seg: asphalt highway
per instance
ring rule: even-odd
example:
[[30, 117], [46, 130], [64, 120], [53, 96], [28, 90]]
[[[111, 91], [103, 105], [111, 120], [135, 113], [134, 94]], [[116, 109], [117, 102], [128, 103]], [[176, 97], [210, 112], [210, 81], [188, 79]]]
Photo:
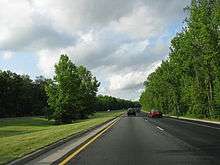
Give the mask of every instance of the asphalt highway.
[[144, 113], [140, 113], [137, 117], [130, 117], [124, 116], [111, 128], [95, 141], [68, 162], [68, 164], [85, 165], [154, 165], [167, 164], [171, 165], [192, 164], [207, 165], [212, 164], [220, 164], [220, 126], [216, 124], [206, 124], [199, 122], [192, 122], [163, 117], [155, 119], [150, 118], [146, 118]]

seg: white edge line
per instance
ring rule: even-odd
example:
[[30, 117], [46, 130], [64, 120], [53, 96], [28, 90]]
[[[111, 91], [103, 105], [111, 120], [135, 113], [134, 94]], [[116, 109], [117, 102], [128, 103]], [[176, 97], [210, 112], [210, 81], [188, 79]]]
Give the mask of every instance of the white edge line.
[[158, 126], [157, 127], [158, 129], [162, 131], [164, 131], [164, 129]]
[[[184, 119], [190, 121], [197, 121], [207, 123], [216, 124], [220, 124], [220, 122], [216, 121], [212, 121], [208, 120], [200, 119], [189, 118], [180, 116], [179, 119]], [[169, 116], [167, 117], [177, 118], [177, 116]]]

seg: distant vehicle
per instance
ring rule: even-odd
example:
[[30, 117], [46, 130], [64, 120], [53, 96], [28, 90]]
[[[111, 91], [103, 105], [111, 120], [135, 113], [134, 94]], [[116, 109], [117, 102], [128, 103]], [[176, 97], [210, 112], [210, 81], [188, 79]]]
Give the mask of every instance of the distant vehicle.
[[134, 108], [129, 108], [127, 112], [128, 117], [129, 116], [132, 115], [136, 116], [136, 112]]
[[148, 112], [147, 116], [153, 118], [158, 118], [162, 117], [162, 112], [161, 112], [157, 110], [150, 110], [152, 111]]
[[136, 112], [139, 113], [140, 113], [140, 108], [135, 108]]

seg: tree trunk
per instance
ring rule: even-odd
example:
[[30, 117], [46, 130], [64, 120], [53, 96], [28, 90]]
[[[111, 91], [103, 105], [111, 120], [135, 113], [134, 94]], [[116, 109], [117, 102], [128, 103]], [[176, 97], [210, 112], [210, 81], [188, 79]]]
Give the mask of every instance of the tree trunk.
[[211, 80], [211, 78], [209, 78], [208, 83], [208, 96], [209, 110], [209, 115], [211, 118], [212, 115], [213, 110], [214, 112], [213, 103], [213, 84]]

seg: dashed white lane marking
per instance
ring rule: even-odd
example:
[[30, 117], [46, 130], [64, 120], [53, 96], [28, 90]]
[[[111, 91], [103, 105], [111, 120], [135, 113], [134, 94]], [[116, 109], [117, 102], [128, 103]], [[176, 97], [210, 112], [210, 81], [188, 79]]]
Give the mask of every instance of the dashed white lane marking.
[[[159, 130], [164, 131], [164, 129], [158, 126], [156, 126]], [[148, 121], [146, 118], [145, 121]]]
[[157, 127], [158, 129], [162, 131], [164, 131], [164, 129], [158, 126]]
[[191, 121], [184, 121], [175, 119], [171, 119], [173, 120], [185, 123], [189, 124], [193, 124], [199, 126], [201, 126], [209, 128], [216, 129], [220, 130], [220, 128], [216, 127], [214, 127], [202, 124], [190, 122]]

